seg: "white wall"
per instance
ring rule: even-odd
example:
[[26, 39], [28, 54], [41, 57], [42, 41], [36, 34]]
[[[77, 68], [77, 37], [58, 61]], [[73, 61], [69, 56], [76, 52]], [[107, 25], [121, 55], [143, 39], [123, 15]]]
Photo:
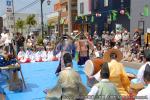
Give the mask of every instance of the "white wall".
[[[78, 16], [88, 15], [91, 14], [90, 7], [89, 5], [91, 4], [89, 4], [91, 0], [78, 0], [77, 3], [78, 1], [77, 5], [78, 11]], [[82, 3], [84, 3], [84, 13], [82, 14], [80, 14], [80, 3], [84, 2]]]
[[[4, 26], [8, 29], [9, 29], [10, 32], [13, 32], [14, 30], [15, 29], [9, 26], [14, 26], [14, 22], [12, 18], [11, 20], [10, 17], [14, 18], [13, 17], [13, 15], [11, 14], [6, 14], [4, 15], [3, 16], [3, 26]], [[31, 14], [21, 13], [16, 13], [15, 16], [15, 23], [20, 17], [20, 19], [25, 21], [27, 17], [28, 16]], [[36, 28], [39, 26], [36, 26], [40, 24], [40, 22], [39, 15], [37, 14], [35, 14], [35, 20], [37, 21], [37, 25], [34, 27]], [[28, 30], [27, 26], [25, 26], [23, 31], [24, 33], [28, 32]]]

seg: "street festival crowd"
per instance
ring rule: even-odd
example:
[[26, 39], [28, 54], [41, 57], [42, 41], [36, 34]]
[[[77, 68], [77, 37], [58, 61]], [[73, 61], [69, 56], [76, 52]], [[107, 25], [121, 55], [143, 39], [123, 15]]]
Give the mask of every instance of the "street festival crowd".
[[[150, 100], [150, 50], [148, 45], [141, 45], [141, 36], [138, 28], [133, 35], [133, 36], [125, 29], [120, 32], [118, 31], [113, 31], [109, 33], [108, 31], [103, 31], [100, 39], [96, 31], [92, 37], [88, 32], [79, 32], [71, 33], [71, 35], [63, 34], [59, 37], [52, 35], [51, 38], [47, 37], [44, 38], [41, 44], [37, 44], [36, 37], [32, 34], [28, 35], [26, 39], [22, 34], [18, 32], [14, 35], [7, 30], [0, 34], [0, 67], [11, 65], [16, 66], [21, 63], [46, 62], [55, 61], [59, 61], [59, 64], [55, 73], [58, 77], [58, 82], [54, 88], [46, 90], [46, 95], [47, 93], [46, 99], [49, 100], [101, 100], [135, 100], [133, 99], [140, 100], [141, 98], [144, 100]], [[123, 65], [120, 61], [125, 61], [139, 63], [145, 63], [140, 68], [137, 75], [130, 73], [126, 73]], [[81, 80], [80, 76], [73, 68], [73, 59], [77, 60], [78, 67], [84, 67], [85, 74], [87, 75], [87, 83], [91, 89], [89, 93], [88, 93], [86, 88], [83, 84]], [[4, 94], [4, 91], [0, 91], [0, 97]], [[137, 99], [133, 97], [137, 95]]]

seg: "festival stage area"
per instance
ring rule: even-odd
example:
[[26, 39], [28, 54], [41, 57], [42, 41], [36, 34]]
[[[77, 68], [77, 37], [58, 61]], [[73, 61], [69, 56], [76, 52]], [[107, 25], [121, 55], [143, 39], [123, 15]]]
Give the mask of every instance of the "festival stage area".
[[[46, 89], [54, 87], [57, 81], [57, 76], [55, 75], [55, 71], [58, 65], [58, 62], [45, 62], [41, 63], [34, 63], [22, 64], [22, 70], [25, 80], [27, 87], [23, 92], [19, 92], [17, 93], [9, 91], [5, 84], [1, 87], [5, 88], [5, 91], [7, 96], [7, 100], [45, 100], [45, 98], [46, 94], [43, 91]], [[78, 68], [76, 63], [74, 61], [74, 68], [78, 71], [81, 76], [83, 82], [87, 87], [86, 82], [87, 80], [85, 75], [83, 71], [83, 68]], [[129, 72], [136, 74], [137, 72], [137, 70], [129, 68], [126, 68], [126, 71]]]

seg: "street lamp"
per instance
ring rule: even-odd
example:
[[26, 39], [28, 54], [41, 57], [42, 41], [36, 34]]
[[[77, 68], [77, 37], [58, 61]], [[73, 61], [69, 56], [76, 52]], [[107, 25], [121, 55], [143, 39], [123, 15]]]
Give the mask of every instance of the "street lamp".
[[[42, 37], [43, 39], [44, 35], [43, 37], [44, 31], [44, 27], [43, 14], [43, 2], [46, 0], [41, 0], [41, 25]], [[51, 1], [49, 0], [47, 0], [47, 4], [50, 5]]]

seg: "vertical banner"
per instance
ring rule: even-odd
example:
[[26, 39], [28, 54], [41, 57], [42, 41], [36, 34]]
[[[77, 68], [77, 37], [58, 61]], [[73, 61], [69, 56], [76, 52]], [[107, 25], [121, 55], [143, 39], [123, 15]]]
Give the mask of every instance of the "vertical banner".
[[146, 5], [144, 7], [144, 16], [149, 16], [149, 7], [150, 6]]

